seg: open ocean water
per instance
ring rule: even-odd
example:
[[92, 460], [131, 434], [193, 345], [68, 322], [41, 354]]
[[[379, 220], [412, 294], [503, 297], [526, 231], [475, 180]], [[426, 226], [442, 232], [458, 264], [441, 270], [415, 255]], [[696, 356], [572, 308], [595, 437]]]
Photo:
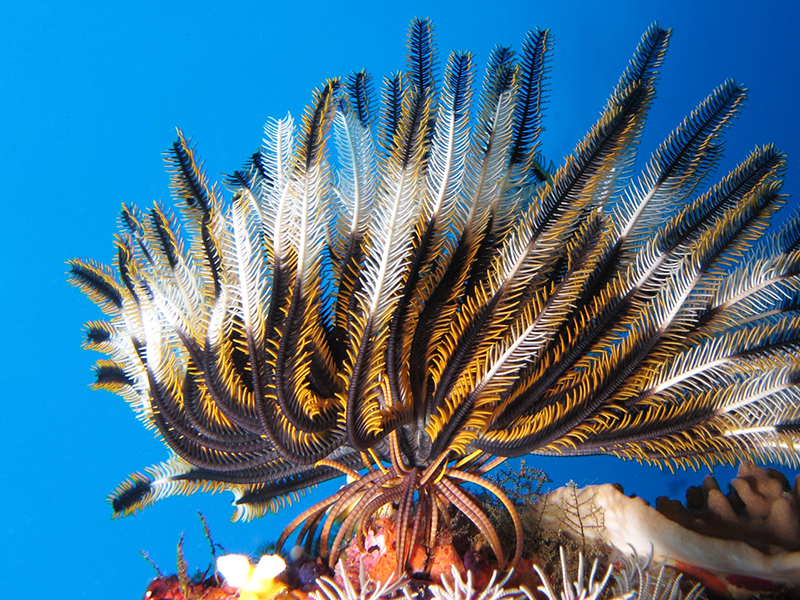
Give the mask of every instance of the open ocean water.
[[[121, 202], [149, 206], [155, 199], [171, 204], [161, 153], [174, 141], [176, 125], [195, 139], [210, 177], [232, 172], [259, 146], [266, 117], [299, 116], [316, 85], [331, 77], [366, 68], [376, 80], [405, 67], [406, 31], [412, 16], [433, 18], [442, 65], [450, 50], [471, 49], [480, 72], [494, 44], [520, 45], [528, 28], [550, 28], [555, 36], [543, 153], [558, 164], [594, 122], [645, 29], [654, 21], [674, 29], [656, 100], [641, 147], [645, 156], [716, 86], [729, 76], [749, 86], [749, 102], [727, 137], [721, 176], [758, 144], [773, 142], [790, 156], [784, 191], [800, 199], [800, 37], [796, 35], [800, 4], [793, 1], [651, 1], [355, 2], [62, 2], [33, 0], [0, 3], [0, 237], [2, 268], [0, 495], [0, 549], [6, 594], [95, 599], [140, 597], [154, 572], [138, 552], [145, 549], [164, 572], [174, 572], [177, 540], [184, 531], [186, 556], [192, 567], [205, 568], [211, 558], [196, 511], [204, 512], [215, 540], [230, 551], [247, 552], [276, 537], [299, 506], [251, 523], [230, 523], [230, 494], [167, 498], [134, 517], [112, 522], [105, 498], [128, 474], [168, 458], [167, 449], [143, 428], [120, 397], [90, 390], [91, 366], [99, 356], [80, 349], [83, 322], [101, 317], [98, 309], [66, 282], [64, 261], [77, 255], [109, 262]], [[609, 458], [529, 460], [528, 464], [545, 469], [555, 487], [573, 479], [579, 485], [614, 482], [651, 501], [661, 494], [682, 499], [685, 487], [700, 483], [704, 473], [670, 473]], [[723, 488], [734, 471], [721, 468], [719, 480]]]

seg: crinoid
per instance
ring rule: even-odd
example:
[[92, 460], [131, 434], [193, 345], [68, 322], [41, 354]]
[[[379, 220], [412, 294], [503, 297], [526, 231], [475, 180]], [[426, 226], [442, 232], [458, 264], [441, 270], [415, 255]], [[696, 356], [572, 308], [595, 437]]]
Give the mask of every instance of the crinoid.
[[[585, 561], [582, 553], [578, 553], [578, 564], [576, 578], [574, 582], [570, 579], [568, 562], [562, 546], [559, 551], [562, 580], [562, 591], [560, 595], [556, 593], [547, 575], [540, 569], [538, 565], [534, 565], [534, 569], [539, 576], [543, 585], [538, 588], [549, 600], [600, 600], [613, 571], [613, 566], [609, 567], [601, 580], [596, 578], [598, 574], [598, 559], [593, 560], [588, 582], [585, 578]], [[612, 600], [632, 600], [633, 592], [626, 595], [615, 596]], [[529, 600], [535, 600], [535, 596], [526, 588], [522, 588]]]
[[400, 593], [405, 591], [409, 581], [405, 575], [395, 576], [385, 583], [373, 582], [366, 576], [362, 563], [359, 576], [359, 588], [357, 592], [350, 580], [344, 572], [340, 562], [337, 566], [337, 570], [342, 582], [341, 587], [331, 578], [324, 576], [317, 579], [318, 591], [313, 592], [310, 596], [313, 600], [378, 600], [382, 598], [391, 598], [400, 597]]
[[[263, 150], [226, 180], [230, 201], [206, 178], [192, 144], [181, 134], [166, 158], [180, 217], [158, 204], [147, 213], [124, 206], [114, 269], [85, 260], [71, 261], [71, 278], [111, 319], [87, 324], [87, 346], [111, 355], [96, 366], [97, 386], [120, 393], [175, 454], [166, 462], [130, 476], [110, 498], [116, 515], [127, 515], [165, 496], [208, 489], [233, 491], [239, 519], [257, 517], [318, 482], [346, 474], [354, 480], [292, 522], [280, 541], [299, 528], [299, 541], [335, 561], [341, 542], [383, 505], [397, 505], [398, 569], [404, 569], [414, 544], [432, 544], [440, 521], [453, 506], [467, 515], [487, 538], [502, 568], [503, 550], [494, 530], [464, 482], [482, 486], [500, 498], [514, 518], [518, 561], [521, 531], [513, 503], [482, 475], [507, 457], [529, 454], [576, 455], [603, 453], [667, 466], [693, 466], [748, 458], [798, 464], [800, 222], [796, 217], [777, 235], [764, 231], [785, 199], [779, 194], [785, 157], [772, 146], [759, 147], [715, 186], [705, 184], [721, 153], [721, 134], [743, 104], [746, 91], [730, 80], [721, 85], [658, 147], [641, 175], [633, 176], [637, 145], [670, 33], [656, 26], [648, 29], [596, 124], [557, 170], [544, 168], [539, 139], [551, 37], [547, 30], [530, 33], [518, 54], [503, 46], [493, 50], [472, 115], [473, 63], [469, 52], [451, 53], [439, 85], [432, 25], [423, 19], [410, 25], [408, 70], [385, 80], [376, 114], [369, 76], [362, 73], [325, 83], [315, 94], [296, 136], [292, 118], [268, 122]], [[335, 141], [336, 161], [329, 161], [329, 137]]]
[[[433, 585], [429, 587], [433, 600], [521, 600], [527, 596], [521, 589], [509, 589], [507, 585], [513, 573], [513, 568], [503, 577], [498, 577], [498, 572], [494, 571], [488, 583], [482, 590], [473, 588], [472, 571], [467, 571], [466, 579], [462, 579], [460, 574], [456, 568], [452, 566], [451, 575], [452, 585], [447, 578], [443, 578], [441, 585]], [[411, 600], [410, 594], [405, 593], [406, 600]]]
[[634, 548], [632, 555], [622, 555], [622, 567], [616, 572], [612, 585], [615, 597], [626, 598], [630, 600], [698, 600], [703, 593], [703, 587], [698, 583], [690, 586], [687, 592], [683, 592], [681, 584], [683, 576], [678, 572], [667, 569], [666, 565], [654, 563], [652, 553], [645, 557], [640, 557]]

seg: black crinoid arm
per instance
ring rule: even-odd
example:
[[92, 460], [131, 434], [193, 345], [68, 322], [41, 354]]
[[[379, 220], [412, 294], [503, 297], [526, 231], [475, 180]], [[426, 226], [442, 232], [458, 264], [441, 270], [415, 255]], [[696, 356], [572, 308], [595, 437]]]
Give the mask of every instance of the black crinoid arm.
[[654, 25], [648, 29], [597, 122], [559, 168], [548, 168], [539, 148], [551, 37], [548, 31], [531, 31], [518, 52], [500, 46], [492, 52], [479, 92], [473, 97], [475, 71], [470, 53], [452, 53], [440, 76], [431, 23], [421, 19], [410, 24], [408, 69], [384, 80], [378, 105], [369, 76], [362, 72], [327, 82], [316, 92], [297, 129], [291, 117], [267, 122], [264, 147], [224, 182], [233, 195], [228, 201], [204, 173], [195, 150], [181, 132], [166, 157], [177, 209], [124, 207], [113, 269], [85, 260], [71, 261], [71, 280], [101, 306], [109, 320], [87, 324], [87, 346], [110, 355], [96, 366], [97, 386], [120, 393], [174, 453], [168, 461], [131, 476], [110, 498], [116, 515], [130, 514], [165, 496], [208, 489], [233, 491], [238, 518], [260, 517], [318, 482], [348, 474], [352, 481], [290, 523], [279, 544], [293, 533], [335, 562], [340, 544], [386, 504], [397, 506], [399, 567], [403, 568], [412, 543], [433, 544], [442, 511], [454, 507], [473, 519], [503, 565], [501, 542], [465, 482], [486, 488], [508, 507], [517, 526], [517, 561], [521, 528], [512, 503], [482, 475], [506, 457], [533, 454], [581, 455], [604, 453], [674, 468], [754, 459], [797, 466], [800, 393], [800, 221], [796, 215], [777, 233], [767, 232], [773, 216], [787, 201], [780, 193], [784, 156], [771, 146], [759, 147], [716, 184], [707, 181], [721, 154], [721, 136], [744, 102], [745, 89], [730, 80], [717, 87], [656, 150], [640, 175], [634, 172], [638, 144], [670, 33]]

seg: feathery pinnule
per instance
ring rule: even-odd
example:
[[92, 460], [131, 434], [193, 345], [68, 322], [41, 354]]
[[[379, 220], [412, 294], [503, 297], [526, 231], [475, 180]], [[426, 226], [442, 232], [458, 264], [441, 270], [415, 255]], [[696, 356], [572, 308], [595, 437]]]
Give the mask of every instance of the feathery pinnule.
[[512, 564], [520, 559], [522, 527], [512, 502], [482, 475], [510, 456], [607, 454], [670, 467], [687, 467], [754, 459], [799, 466], [800, 418], [800, 217], [795, 216], [776, 234], [767, 230], [786, 199], [780, 188], [786, 158], [772, 146], [759, 147], [713, 186], [708, 180], [722, 153], [722, 134], [741, 108], [746, 90], [731, 80], [719, 85], [657, 148], [638, 177], [634, 172], [638, 147], [670, 32], [650, 26], [596, 123], [557, 170], [545, 164], [541, 137], [552, 37], [547, 30], [529, 33], [518, 55], [505, 46], [494, 49], [476, 99], [472, 55], [456, 51], [446, 60], [441, 85], [432, 24], [418, 19], [410, 26], [408, 70], [385, 79], [378, 111], [370, 77], [364, 71], [322, 84], [296, 130], [292, 117], [267, 121], [263, 148], [225, 180], [231, 199], [207, 178], [192, 143], [181, 133], [166, 158], [179, 215], [157, 203], [149, 212], [123, 207], [114, 269], [88, 260], [72, 260], [70, 279], [101, 307], [109, 320], [88, 322], [86, 346], [110, 355], [96, 365], [96, 386], [121, 394], [148, 427], [155, 428], [174, 454], [168, 461], [131, 476], [110, 496], [115, 515], [128, 515], [166, 496], [209, 489], [233, 491], [238, 518], [252, 518], [279, 508], [315, 484], [345, 474], [354, 480], [289, 523], [278, 545], [299, 529], [298, 541], [335, 561], [340, 544], [388, 502], [397, 504], [398, 570], [404, 569], [416, 540], [434, 541], [444, 505], [452, 504], [476, 524], [503, 566], [503, 546], [481, 506], [460, 485], [466, 481], [497, 495], [512, 515], [518, 540]]

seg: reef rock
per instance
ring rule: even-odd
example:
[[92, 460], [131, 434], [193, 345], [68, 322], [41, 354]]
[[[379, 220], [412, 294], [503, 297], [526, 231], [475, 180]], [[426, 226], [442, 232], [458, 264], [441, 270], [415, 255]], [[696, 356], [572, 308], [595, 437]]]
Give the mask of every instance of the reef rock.
[[716, 538], [741, 540], [767, 554], [778, 554], [800, 550], [800, 515], [797, 510], [800, 505], [800, 490], [797, 479], [792, 491], [784, 474], [774, 469], [763, 469], [745, 462], [739, 467], [738, 477], [730, 482], [731, 490], [726, 496], [721, 490], [716, 480], [710, 475], [705, 477], [702, 486], [689, 488], [686, 494], [686, 506], [677, 501], [662, 497], [657, 499], [656, 509], [670, 519], [691, 530]]
[[776, 471], [743, 464], [731, 485], [732, 490], [726, 497], [713, 477], [707, 477], [701, 488], [689, 488], [686, 507], [677, 501], [659, 498], [655, 509], [644, 500], [626, 496], [617, 485], [606, 484], [578, 489], [575, 485], [559, 488], [545, 496], [536, 508], [542, 528], [577, 540], [594, 541], [611, 547], [612, 556], [629, 554], [633, 551], [643, 556], [653, 553], [654, 558], [665, 561], [702, 582], [708, 588], [730, 597], [747, 597], [747, 591], [757, 592], [772, 591], [784, 584], [800, 585], [800, 516], [798, 512], [800, 493], [797, 480], [792, 491], [784, 477]]

